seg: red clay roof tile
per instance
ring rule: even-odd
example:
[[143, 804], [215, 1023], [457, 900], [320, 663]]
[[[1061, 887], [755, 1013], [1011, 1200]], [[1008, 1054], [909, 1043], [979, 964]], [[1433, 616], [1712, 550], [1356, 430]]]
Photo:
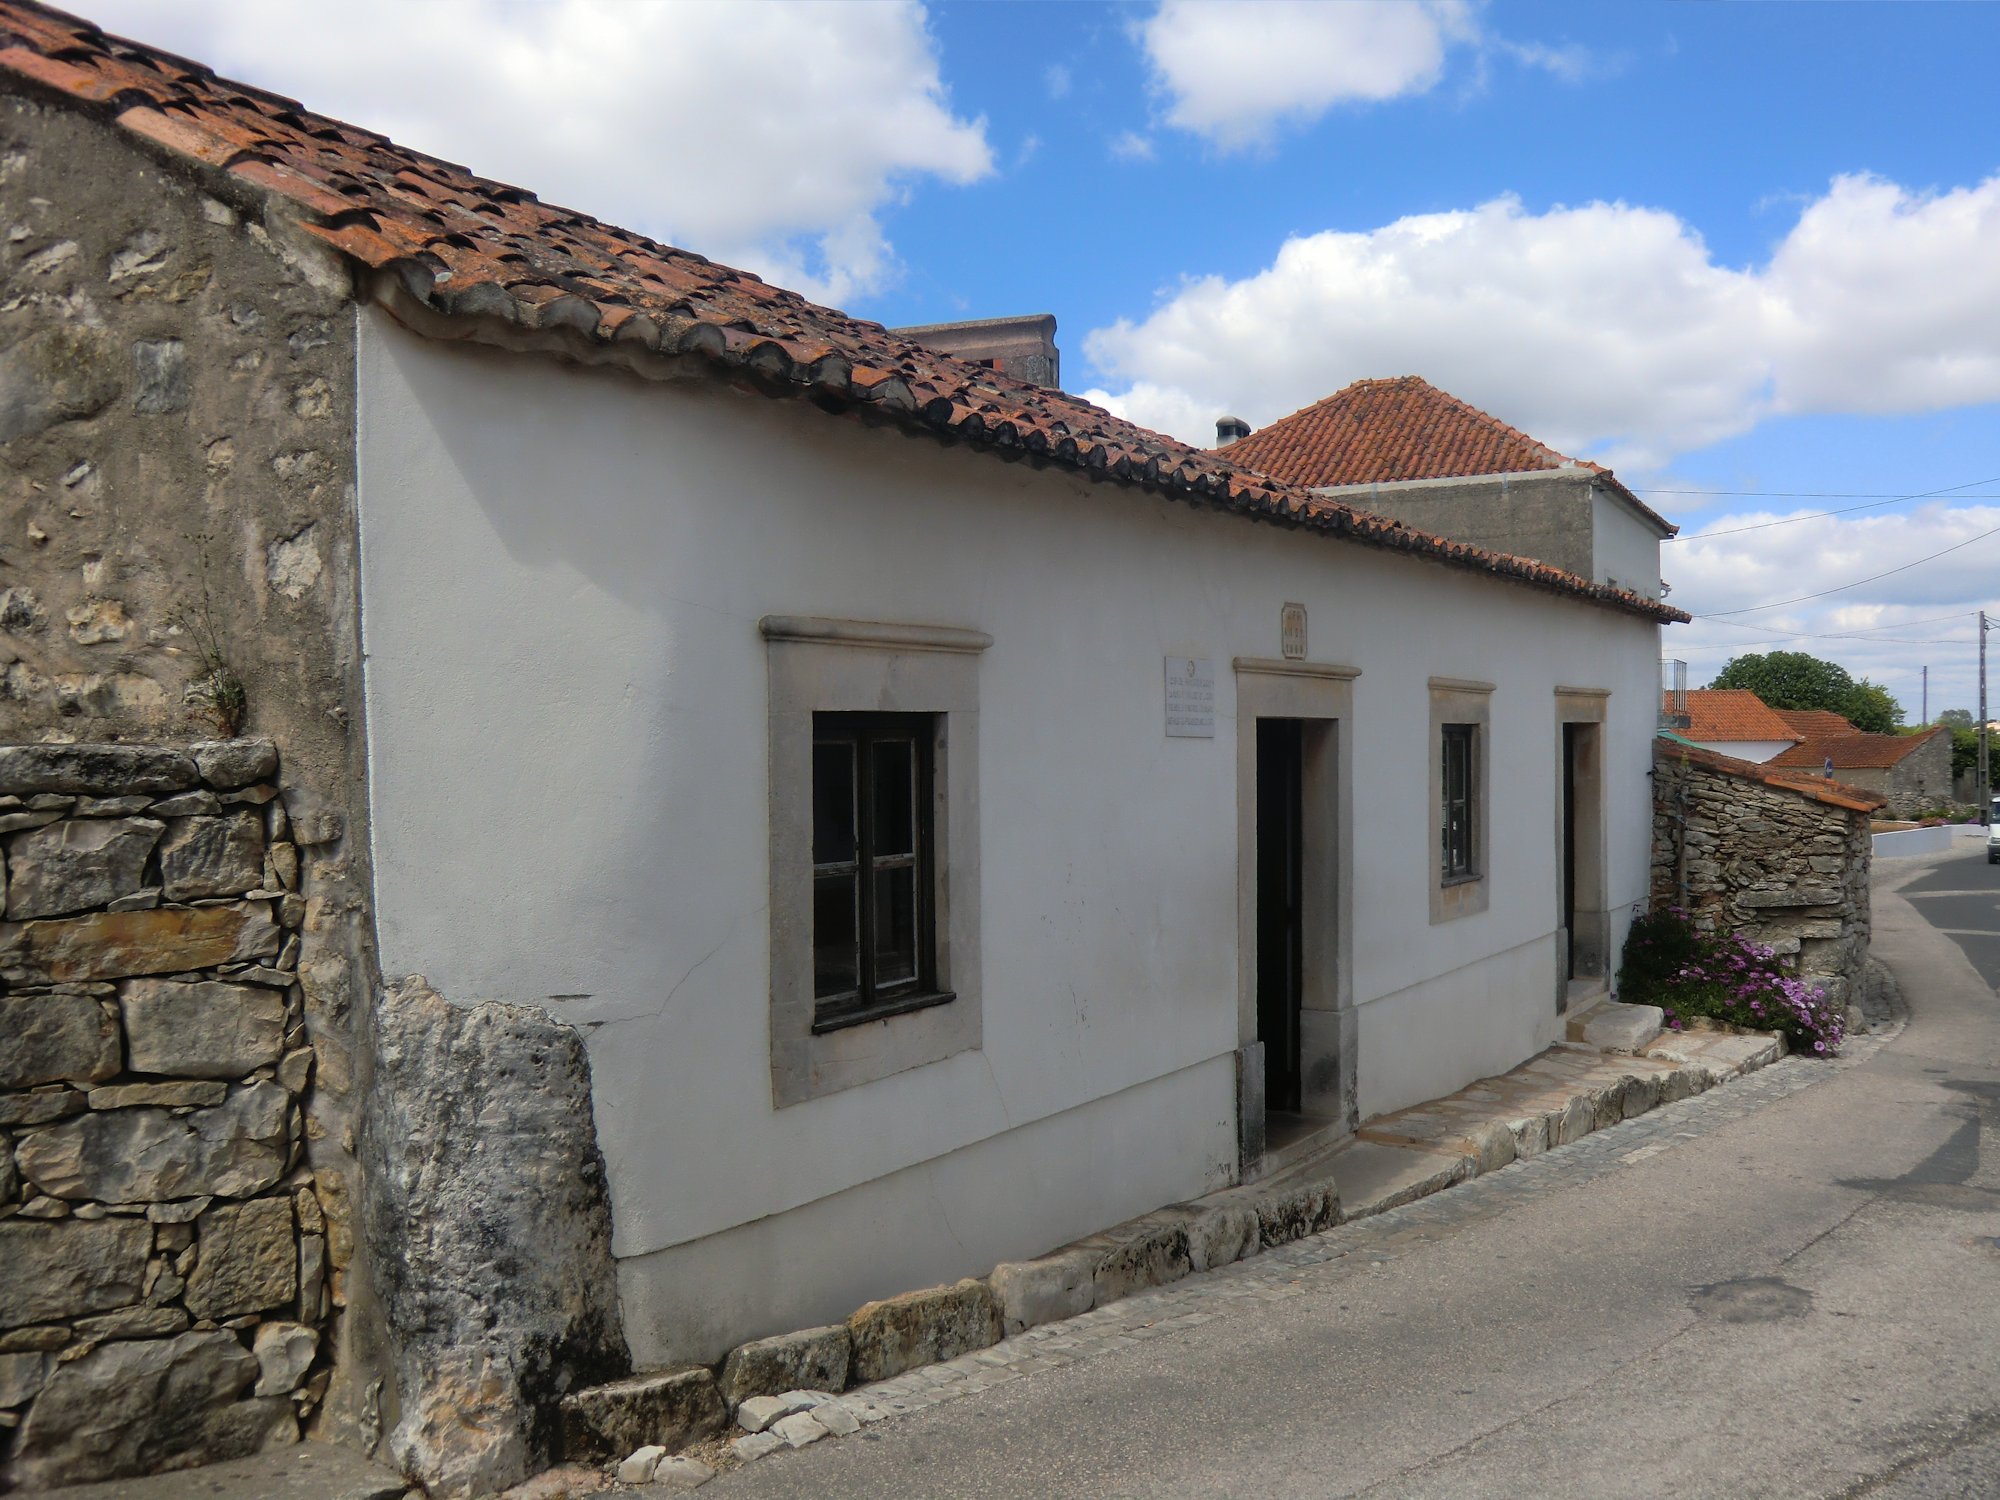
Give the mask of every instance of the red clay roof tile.
[[1684, 737], [1698, 741], [1737, 742], [1796, 742], [1804, 736], [1748, 689], [1700, 689], [1686, 691], [1685, 700], [1691, 726], [1679, 731]]
[[1773, 767], [1819, 770], [1830, 760], [1835, 770], [1890, 769], [1940, 735], [1950, 733], [1946, 726], [1936, 726], [1915, 735], [1878, 734], [1861, 731], [1837, 715], [1827, 714], [1823, 717], [1837, 720], [1844, 730], [1806, 729], [1804, 740], [1771, 760]]
[[1886, 797], [1833, 780], [1773, 768], [1772, 764], [1749, 762], [1661, 736], [1654, 740], [1655, 761], [1680, 761], [1801, 795], [1823, 803], [1859, 812], [1874, 812], [1888, 805]]
[[[198, 64], [103, 33], [89, 23], [28, 0], [0, 0], [0, 73], [13, 83], [110, 117], [156, 148], [287, 201], [302, 224], [362, 268], [364, 289], [405, 321], [496, 319], [528, 330], [556, 330], [584, 358], [616, 337], [619, 350], [693, 362], [714, 376], [771, 396], [808, 396], [819, 406], [939, 438], [1129, 484], [1182, 500], [1438, 562], [1666, 623], [1689, 618], [1674, 607], [1539, 563], [1432, 536], [1127, 422], [1077, 398], [951, 358], [694, 254], [651, 241], [304, 109], [282, 96], [219, 79]], [[473, 321], [466, 334], [496, 338], [485, 321]], [[614, 307], [641, 315], [611, 319]]]
[[1583, 468], [1599, 475], [1668, 536], [1678, 530], [1632, 494], [1607, 468], [1566, 456], [1504, 422], [1415, 376], [1360, 380], [1229, 445], [1230, 460], [1286, 482], [1321, 488]]

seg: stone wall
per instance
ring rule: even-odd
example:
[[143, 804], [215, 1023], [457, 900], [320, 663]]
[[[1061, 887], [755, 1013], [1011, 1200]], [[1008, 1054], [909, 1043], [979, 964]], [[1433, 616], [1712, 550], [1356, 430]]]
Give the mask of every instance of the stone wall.
[[[334, 1377], [313, 1430], [370, 1447], [397, 1415], [368, 1265], [345, 1261], [353, 1233], [355, 1120], [368, 1077], [369, 998], [375, 993], [355, 569], [354, 420], [355, 315], [342, 265], [238, 179], [153, 153], [106, 119], [17, 94], [0, 103], [0, 515], [0, 743], [103, 742], [175, 746], [240, 731], [273, 740], [283, 753], [276, 774], [300, 867], [297, 970], [317, 1075], [305, 1102], [304, 1149], [331, 1232]], [[112, 840], [101, 853], [108, 868], [146, 843], [144, 834]], [[159, 915], [118, 913], [129, 924], [163, 923]]]
[[1870, 930], [1870, 821], [1881, 799], [1835, 782], [1778, 771], [1660, 739], [1655, 742], [1655, 827], [1652, 903], [1681, 907], [1702, 930], [1734, 932], [1769, 946], [1790, 959], [1797, 972], [1843, 1000], [1854, 1000], [1867, 958]]
[[297, 969], [305, 910], [297, 851], [270, 741], [236, 740], [187, 747], [19, 746], [0, 748], [0, 845], [4, 846], [4, 918], [0, 923], [0, 1289], [0, 1477], [33, 1489], [234, 1458], [298, 1438], [331, 1381], [323, 1335], [331, 1308], [327, 1215], [304, 1155], [303, 1104], [311, 1093], [315, 1061]]
[[1898, 818], [1915, 816], [1922, 809], [1939, 807], [1953, 800], [1954, 794], [1952, 771], [1952, 737], [1949, 731], [1932, 733], [1925, 744], [1906, 755], [1886, 772], [1881, 790], [1888, 800], [1888, 813]]

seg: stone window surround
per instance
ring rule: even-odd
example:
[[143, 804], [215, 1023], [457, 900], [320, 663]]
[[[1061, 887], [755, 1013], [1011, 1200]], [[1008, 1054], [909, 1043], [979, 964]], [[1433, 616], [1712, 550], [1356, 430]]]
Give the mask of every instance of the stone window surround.
[[[963, 627], [772, 615], [759, 621], [767, 656], [770, 890], [770, 1056], [773, 1105], [781, 1109], [925, 1065], [982, 1045], [979, 949], [978, 774], [978, 664], [992, 637]], [[938, 727], [934, 766], [936, 983], [957, 997], [948, 1003], [814, 1035], [811, 878], [812, 738], [816, 710], [935, 714]]]
[[[1428, 863], [1429, 923], [1433, 925], [1486, 911], [1489, 903], [1491, 792], [1491, 683], [1435, 676], [1429, 679], [1428, 836], [1425, 857]], [[1446, 724], [1474, 725], [1473, 845], [1475, 871], [1471, 876], [1444, 877], [1440, 861], [1443, 832], [1443, 731]]]
[[1354, 1128], [1357, 1023], [1352, 990], [1351, 897], [1351, 773], [1345, 733], [1353, 723], [1353, 682], [1360, 669], [1330, 663], [1240, 657], [1233, 660], [1236, 688], [1238, 868], [1239, 1170], [1246, 1181], [1256, 1177], [1264, 1152], [1263, 1064], [1257, 1017], [1256, 726], [1260, 718], [1297, 718], [1325, 733], [1307, 735], [1304, 793], [1307, 828], [1332, 826], [1333, 838], [1307, 842], [1303, 894], [1308, 911], [1326, 914], [1330, 921], [1306, 921], [1300, 1017], [1300, 1064], [1303, 1112], [1332, 1119], [1337, 1134]]

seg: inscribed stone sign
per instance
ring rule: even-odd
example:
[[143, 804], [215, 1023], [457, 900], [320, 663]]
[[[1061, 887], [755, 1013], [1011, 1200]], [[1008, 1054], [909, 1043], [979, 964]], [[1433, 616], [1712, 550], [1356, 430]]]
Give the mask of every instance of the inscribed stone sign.
[[1212, 660], [1168, 656], [1165, 660], [1165, 732], [1168, 737], [1215, 737], [1215, 680]]

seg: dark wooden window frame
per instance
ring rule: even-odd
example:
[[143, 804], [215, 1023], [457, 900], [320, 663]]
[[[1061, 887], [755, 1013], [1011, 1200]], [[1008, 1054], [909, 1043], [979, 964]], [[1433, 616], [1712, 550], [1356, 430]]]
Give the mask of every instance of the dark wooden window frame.
[[1447, 723], [1442, 726], [1441, 762], [1442, 838], [1440, 875], [1443, 883], [1448, 885], [1480, 879], [1478, 837], [1479, 725], [1472, 723]]
[[[814, 850], [813, 881], [845, 876], [853, 881], [855, 918], [855, 982], [853, 987], [827, 992], [815, 962], [812, 1033], [817, 1035], [950, 1002], [957, 997], [937, 984], [936, 864], [936, 761], [939, 715], [923, 713], [845, 712], [813, 712], [813, 745], [847, 744], [853, 747], [851, 796], [854, 858], [820, 863]], [[880, 744], [907, 741], [912, 744], [912, 850], [884, 855], [876, 851], [875, 758]], [[900, 868], [911, 868], [914, 963], [910, 977], [879, 983], [881, 955], [876, 918], [876, 875]], [[812, 788], [816, 823], [823, 788]]]

